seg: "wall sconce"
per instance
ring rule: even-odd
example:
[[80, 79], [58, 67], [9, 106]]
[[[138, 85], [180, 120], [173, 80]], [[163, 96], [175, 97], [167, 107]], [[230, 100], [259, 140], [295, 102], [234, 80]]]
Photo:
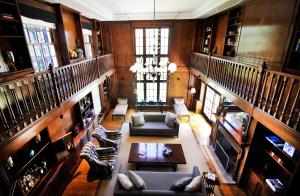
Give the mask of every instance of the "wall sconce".
[[196, 93], [196, 89], [195, 88], [191, 88], [190, 91], [191, 95], [192, 94]]

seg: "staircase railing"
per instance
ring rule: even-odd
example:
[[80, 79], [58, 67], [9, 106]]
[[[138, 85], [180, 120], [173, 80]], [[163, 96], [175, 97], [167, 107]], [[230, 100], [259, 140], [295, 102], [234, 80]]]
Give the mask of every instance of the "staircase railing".
[[103, 56], [53, 69], [51, 68], [46, 71], [35, 73], [19, 79], [0, 84], [0, 148], [12, 140], [25, 131], [27, 127], [28, 127], [49, 112], [55, 108], [58, 107], [68, 99], [87, 86], [106, 72], [114, 67], [113, 56], [110, 54]]
[[192, 53], [191, 58], [191, 67], [196, 69], [213, 81], [243, 99], [249, 102], [258, 108], [282, 123], [288, 126], [293, 130], [299, 133], [300, 109], [299, 96], [300, 98], [300, 77], [294, 75], [267, 69], [264, 65], [257, 66], [244, 63], [241, 63], [218, 57], [196, 53]]

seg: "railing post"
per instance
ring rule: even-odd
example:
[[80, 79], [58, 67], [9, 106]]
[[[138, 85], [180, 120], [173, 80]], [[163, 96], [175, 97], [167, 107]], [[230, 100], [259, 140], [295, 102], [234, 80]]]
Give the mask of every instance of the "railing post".
[[101, 75], [100, 70], [99, 64], [98, 61], [98, 56], [96, 56], [96, 61], [97, 71], [97, 75], [99, 79]]
[[60, 104], [60, 101], [58, 93], [59, 89], [58, 88], [57, 83], [55, 79], [53, 65], [51, 64], [50, 63], [49, 68], [50, 74], [54, 88], [54, 94], [56, 102], [56, 105], [59, 106], [60, 106], [61, 102]]
[[206, 73], [208, 79], [209, 76], [209, 72], [211, 60], [211, 54], [208, 55], [207, 64], [207, 70]]
[[266, 62], [263, 62], [262, 66], [259, 69], [260, 72], [258, 78], [259, 76], [258, 82], [256, 86], [255, 94], [254, 95], [253, 102], [252, 102], [254, 106], [256, 106], [258, 98], [258, 92], [259, 92], [261, 88], [260, 84], [261, 85], [263, 78], [264, 73], [266, 68]]

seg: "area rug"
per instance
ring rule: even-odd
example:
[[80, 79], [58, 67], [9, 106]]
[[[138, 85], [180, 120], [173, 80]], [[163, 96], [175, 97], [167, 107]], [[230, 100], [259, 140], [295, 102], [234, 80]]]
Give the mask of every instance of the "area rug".
[[236, 184], [236, 183], [232, 178], [231, 176], [227, 174], [223, 166], [217, 157], [217, 156], [214, 151], [214, 149], [212, 145], [203, 145], [204, 149], [213, 165], [219, 177], [220, 181], [224, 184]]
[[[209, 171], [208, 164], [208, 160], [204, 151], [200, 148], [195, 139], [193, 135], [191, 127], [188, 123], [180, 123], [180, 129], [178, 138], [168, 137], [161, 137], [129, 136], [129, 123], [123, 123], [121, 130], [122, 136], [123, 134], [122, 141], [120, 148], [118, 152], [118, 156], [117, 165], [113, 172], [112, 179], [102, 181], [100, 191], [100, 195], [108, 196], [112, 196], [114, 188], [116, 181], [116, 175], [119, 168], [120, 164], [124, 166], [127, 169], [135, 170], [135, 164], [128, 164], [128, 159], [131, 143], [176, 143], [181, 144], [183, 149], [187, 164], [180, 164], [176, 167], [178, 172], [192, 172], [193, 166], [198, 166], [201, 173], [204, 171]], [[160, 170], [167, 171], [171, 171], [171, 168], [148, 168], [144, 167], [141, 169], [146, 170], [158, 171]], [[215, 195], [221, 195], [221, 194], [217, 186], [215, 189]]]

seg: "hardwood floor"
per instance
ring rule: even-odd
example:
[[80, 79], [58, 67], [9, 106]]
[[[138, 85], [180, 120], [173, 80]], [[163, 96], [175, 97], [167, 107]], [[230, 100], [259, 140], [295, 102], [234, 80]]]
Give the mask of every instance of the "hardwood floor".
[[[85, 195], [92, 196], [101, 194], [100, 192], [101, 180], [96, 180], [92, 182], [87, 182], [87, 174], [89, 166], [85, 160], [83, 160], [76, 171], [71, 182], [69, 184], [63, 194], [64, 196], [79, 195]], [[201, 115], [197, 114], [191, 112], [191, 117], [190, 124], [193, 130], [194, 135], [199, 145], [207, 144], [208, 142], [211, 127], [204, 119]], [[242, 196], [246, 195], [244, 191], [236, 185], [227, 185], [222, 184], [219, 187], [223, 195], [228, 196]], [[120, 128], [122, 124], [122, 118], [114, 118], [113, 122], [111, 116], [111, 111], [105, 120], [103, 124], [107, 129], [115, 130]], [[125, 121], [129, 121], [131, 114], [135, 112], [133, 109], [129, 109], [126, 116]], [[214, 170], [213, 166], [210, 162], [209, 167]], [[201, 124], [201, 131], [199, 128]]]

